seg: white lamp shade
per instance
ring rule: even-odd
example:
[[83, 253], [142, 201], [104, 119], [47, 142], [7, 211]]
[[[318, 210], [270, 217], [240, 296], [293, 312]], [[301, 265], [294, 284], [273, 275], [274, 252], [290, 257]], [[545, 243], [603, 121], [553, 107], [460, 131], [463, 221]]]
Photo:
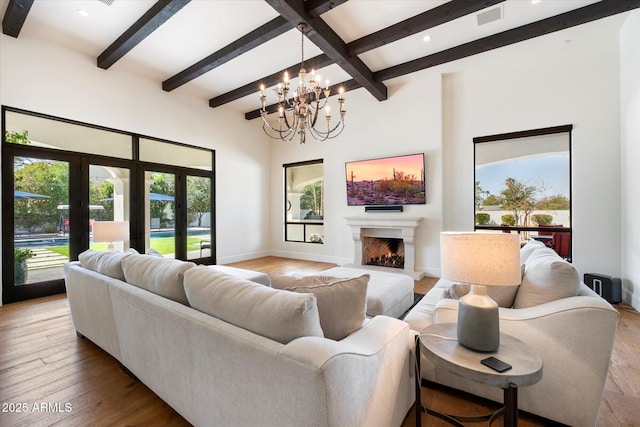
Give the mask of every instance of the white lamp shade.
[[93, 242], [116, 242], [129, 240], [129, 221], [97, 221], [93, 223]]
[[442, 232], [440, 240], [441, 248], [441, 277], [454, 281], [478, 285], [501, 286], [513, 286], [521, 283], [520, 255], [520, 239], [518, 234], [504, 233]]

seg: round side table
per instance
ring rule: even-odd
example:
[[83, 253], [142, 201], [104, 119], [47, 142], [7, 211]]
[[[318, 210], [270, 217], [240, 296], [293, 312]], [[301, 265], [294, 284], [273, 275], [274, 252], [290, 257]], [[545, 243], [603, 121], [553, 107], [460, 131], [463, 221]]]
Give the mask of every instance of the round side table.
[[[539, 354], [525, 343], [507, 334], [500, 334], [500, 345], [497, 351], [488, 353], [473, 351], [457, 343], [457, 325], [452, 323], [432, 325], [424, 329], [416, 339], [416, 354], [417, 362], [416, 385], [416, 426], [421, 427], [421, 414], [424, 410], [427, 414], [436, 416], [455, 425], [461, 426], [460, 421], [468, 421], [489, 420], [489, 424], [499, 415], [504, 413], [504, 426], [517, 426], [518, 413], [517, 394], [518, 387], [533, 385], [542, 379], [543, 361]], [[437, 367], [445, 369], [466, 379], [491, 386], [499, 387], [504, 390], [504, 407], [493, 413], [480, 417], [464, 417], [444, 414], [422, 406], [421, 395], [420, 358], [421, 353]], [[501, 374], [482, 364], [481, 360], [492, 356], [509, 364], [513, 367]]]

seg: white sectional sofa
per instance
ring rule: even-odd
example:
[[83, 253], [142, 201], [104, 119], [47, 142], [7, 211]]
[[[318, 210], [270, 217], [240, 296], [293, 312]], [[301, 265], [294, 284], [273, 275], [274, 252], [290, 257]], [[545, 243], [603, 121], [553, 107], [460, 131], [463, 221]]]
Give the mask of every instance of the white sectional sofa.
[[140, 380], [191, 423], [197, 426], [399, 426], [415, 401], [409, 346], [413, 336], [407, 324], [399, 320], [383, 316], [363, 320], [362, 326], [342, 339], [332, 340], [323, 336], [315, 294], [278, 290], [187, 262], [142, 255], [88, 251], [66, 267], [65, 279], [73, 323], [78, 333], [92, 341], [117, 359]]
[[[619, 314], [611, 305], [584, 285], [573, 267], [539, 242], [530, 242], [521, 249], [521, 262], [524, 266], [522, 284], [511, 295], [511, 300], [499, 308], [500, 331], [518, 338], [537, 350], [543, 359], [543, 377], [539, 383], [518, 390], [519, 408], [523, 410], [563, 424], [579, 427], [595, 425], [610, 361]], [[417, 333], [432, 324], [457, 322], [458, 306], [452, 281], [441, 279], [407, 315], [405, 319]], [[496, 401], [502, 402], [502, 390], [466, 380], [436, 368], [423, 356], [421, 360], [422, 378]]]

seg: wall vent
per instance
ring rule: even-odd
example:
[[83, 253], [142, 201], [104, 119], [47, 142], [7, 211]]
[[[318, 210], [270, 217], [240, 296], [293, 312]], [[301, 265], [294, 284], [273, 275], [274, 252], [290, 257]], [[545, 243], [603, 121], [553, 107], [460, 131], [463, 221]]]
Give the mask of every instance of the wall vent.
[[477, 18], [478, 26], [480, 26], [496, 21], [503, 19], [503, 9], [502, 5], [495, 8], [487, 10], [477, 14]]
[[102, 3], [108, 5], [106, 6], [111, 6], [113, 4], [114, 0], [97, 0], [100, 1]]

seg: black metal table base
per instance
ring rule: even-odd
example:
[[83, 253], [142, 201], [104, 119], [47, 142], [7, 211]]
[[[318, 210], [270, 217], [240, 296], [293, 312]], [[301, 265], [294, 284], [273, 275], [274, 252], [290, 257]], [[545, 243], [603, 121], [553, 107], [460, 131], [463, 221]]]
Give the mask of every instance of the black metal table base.
[[504, 427], [517, 427], [518, 423], [517, 387], [512, 385], [503, 389], [504, 393], [504, 406], [490, 413], [477, 416], [461, 416], [442, 413], [426, 407], [422, 405], [421, 394], [421, 375], [420, 362], [419, 337], [416, 337], [416, 374], [415, 384], [416, 406], [416, 427], [421, 427], [421, 417], [423, 413], [436, 417], [458, 427], [464, 427], [463, 422], [475, 422], [488, 421], [489, 427], [497, 418], [504, 415]]
[[504, 426], [517, 426], [517, 406], [512, 405], [517, 402], [517, 395], [515, 402], [512, 396], [506, 397], [517, 392], [517, 388], [513, 387], [508, 389], [504, 389], [505, 401], [505, 405], [492, 412], [476, 416], [467, 416], [448, 414], [440, 412], [422, 405], [421, 398], [421, 393], [416, 395], [416, 427], [421, 427], [421, 417], [422, 413], [436, 417], [452, 425], [459, 427], [464, 427], [464, 423], [474, 423], [487, 421], [489, 426], [497, 419], [504, 415]]

